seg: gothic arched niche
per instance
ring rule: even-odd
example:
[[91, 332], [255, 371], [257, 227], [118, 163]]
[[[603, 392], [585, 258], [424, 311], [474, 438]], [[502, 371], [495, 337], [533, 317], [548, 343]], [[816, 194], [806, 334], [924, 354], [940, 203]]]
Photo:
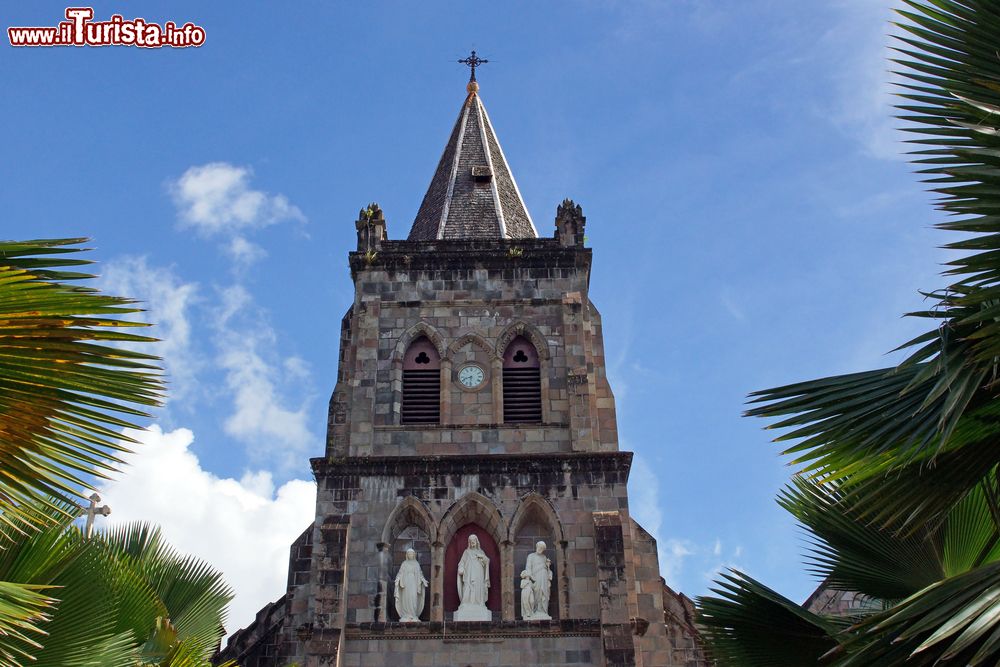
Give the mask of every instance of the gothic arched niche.
[[[394, 589], [394, 580], [405, 557], [407, 549], [413, 548], [425, 578], [430, 582], [431, 576], [432, 545], [436, 537], [436, 527], [430, 513], [424, 504], [414, 496], [408, 496], [399, 502], [388, 518], [382, 534], [383, 549], [387, 552], [389, 571], [385, 577], [385, 607], [389, 620], [399, 620], [399, 615], [395, 608]], [[420, 616], [421, 620], [428, 620], [432, 594], [430, 587], [425, 593], [424, 608]]]
[[467, 523], [455, 532], [445, 551], [444, 584], [444, 609], [446, 613], [453, 613], [459, 606], [457, 579], [458, 564], [469, 542], [469, 536], [475, 534], [479, 540], [480, 546], [489, 559], [489, 569], [490, 585], [486, 605], [494, 614], [494, 620], [500, 620], [502, 595], [501, 556], [498, 545], [489, 531], [474, 523]]
[[[431, 542], [427, 533], [417, 525], [410, 525], [399, 533], [389, 546], [390, 550], [391, 576], [387, 588], [387, 605], [390, 620], [399, 621], [399, 615], [395, 605], [395, 579], [406, 556], [407, 550], [412, 548], [416, 553], [416, 557], [425, 578], [429, 583], [431, 579]], [[430, 619], [431, 592], [429, 586], [424, 595], [424, 605], [419, 617], [423, 622]]]
[[513, 519], [510, 533], [514, 548], [514, 581], [515, 607], [519, 620], [521, 616], [521, 580], [520, 576], [529, 555], [535, 551], [537, 542], [544, 541], [547, 548], [544, 555], [551, 560], [552, 583], [547, 612], [553, 619], [559, 619], [559, 592], [560, 560], [558, 556], [562, 535], [558, 520], [550, 504], [537, 494], [531, 494], [523, 499]]

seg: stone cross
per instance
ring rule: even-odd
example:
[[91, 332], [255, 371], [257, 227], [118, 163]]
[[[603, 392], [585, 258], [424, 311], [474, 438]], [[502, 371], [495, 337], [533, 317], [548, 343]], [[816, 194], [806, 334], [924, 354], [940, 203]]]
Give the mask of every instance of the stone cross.
[[107, 516], [111, 514], [111, 509], [108, 505], [98, 506], [97, 504], [101, 501], [101, 497], [96, 492], [89, 497], [91, 502], [89, 507], [85, 511], [87, 517], [86, 521], [84, 534], [86, 539], [90, 539], [92, 535], [94, 520], [96, 515]]

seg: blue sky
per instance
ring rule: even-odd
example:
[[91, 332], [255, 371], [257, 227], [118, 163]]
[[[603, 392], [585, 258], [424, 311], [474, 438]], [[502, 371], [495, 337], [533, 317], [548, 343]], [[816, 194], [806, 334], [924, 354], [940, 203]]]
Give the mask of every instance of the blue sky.
[[[424, 3], [240, 3], [95, 3], [95, 16], [199, 23], [208, 35], [199, 49], [74, 48], [0, 49], [4, 159], [0, 164], [0, 237], [91, 236], [105, 288], [146, 300], [171, 377], [172, 396], [129, 471], [105, 490], [116, 520], [142, 518], [161, 522], [172, 541], [220, 565], [240, 592], [230, 626], [246, 625], [254, 609], [281, 593], [288, 542], [308, 524], [313, 510], [307, 458], [321, 454], [326, 403], [335, 380], [339, 322], [353, 295], [346, 261], [358, 208], [377, 200], [387, 214], [390, 238], [405, 237], [464, 97], [467, 70], [455, 62], [473, 48], [491, 61], [480, 72], [481, 93], [537, 228], [551, 234], [556, 204], [568, 196], [582, 204], [595, 257], [590, 296], [601, 310], [623, 446], [637, 452], [632, 481], [632, 511], [658, 536], [667, 583], [693, 596], [704, 593], [718, 568], [738, 565], [794, 599], [804, 599], [816, 583], [801, 568], [802, 535], [772, 500], [790, 472], [760, 421], [740, 417], [747, 392], [799, 380], [890, 364], [886, 352], [920, 329], [899, 315], [921, 305], [917, 290], [938, 287], [941, 238], [928, 227], [941, 217], [906, 161], [891, 116], [886, 54], [890, 0], [805, 3], [795, 0], [672, 1], [668, 2]], [[3, 25], [56, 25], [66, 5], [38, 2], [4, 6]]]

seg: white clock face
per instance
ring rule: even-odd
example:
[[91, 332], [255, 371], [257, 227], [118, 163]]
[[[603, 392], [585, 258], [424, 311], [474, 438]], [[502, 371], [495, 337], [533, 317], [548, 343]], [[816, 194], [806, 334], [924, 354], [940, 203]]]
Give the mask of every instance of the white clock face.
[[469, 365], [462, 368], [459, 372], [458, 378], [461, 384], [467, 388], [473, 388], [477, 387], [483, 383], [485, 376], [483, 369], [478, 366], [473, 365]]

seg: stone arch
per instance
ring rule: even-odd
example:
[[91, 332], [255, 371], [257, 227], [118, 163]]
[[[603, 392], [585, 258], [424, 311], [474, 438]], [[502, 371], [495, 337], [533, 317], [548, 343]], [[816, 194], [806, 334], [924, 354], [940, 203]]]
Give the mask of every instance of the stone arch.
[[568, 610], [568, 579], [566, 575], [566, 551], [567, 545], [561, 523], [555, 510], [549, 501], [538, 493], [533, 492], [523, 496], [511, 519], [509, 531], [513, 559], [512, 582], [516, 609], [520, 611], [520, 571], [525, 565], [528, 554], [534, 550], [535, 541], [542, 538], [547, 544], [546, 556], [551, 559], [553, 579], [547, 613], [554, 618], [567, 618]]
[[414, 496], [408, 496], [399, 503], [390, 514], [383, 529], [381, 541], [384, 544], [391, 544], [395, 537], [409, 526], [413, 525], [424, 530], [432, 544], [436, 541], [437, 527], [430, 512], [424, 504]]
[[[382, 621], [392, 621], [400, 619], [395, 607], [393, 582], [405, 555], [405, 550], [412, 547], [417, 553], [417, 557], [425, 576], [430, 580], [433, 576], [434, 543], [436, 532], [436, 525], [430, 512], [420, 500], [413, 496], [408, 496], [398, 503], [389, 516], [383, 529], [381, 537], [382, 541], [378, 544], [379, 568], [379, 593], [376, 603], [377, 618]], [[427, 594], [421, 618], [427, 618], [430, 611], [430, 595]]]
[[517, 508], [512, 516], [508, 531], [509, 536], [514, 537], [526, 518], [530, 517], [532, 510], [537, 510], [551, 529], [553, 533], [553, 538], [561, 543], [565, 541], [560, 520], [550, 502], [538, 493], [532, 492], [522, 497]]
[[507, 523], [497, 506], [489, 499], [477, 492], [468, 492], [448, 509], [439, 524], [437, 553], [440, 553], [441, 575], [433, 584], [441, 602], [441, 619], [445, 612], [453, 612], [458, 606], [457, 590], [454, 582], [458, 559], [463, 549], [460, 543], [468, 533], [475, 532], [480, 535], [480, 543], [490, 558], [491, 585], [488, 606], [505, 620], [512, 620], [508, 607], [512, 612], [510, 576], [510, 544], [507, 534]]
[[488, 357], [492, 361], [497, 358], [496, 350], [482, 337], [475, 333], [468, 333], [455, 340], [449, 345], [443, 358], [451, 359], [456, 352], [467, 344], [472, 343], [482, 350]]
[[497, 340], [497, 351], [500, 356], [500, 393], [497, 414], [504, 423], [549, 423], [549, 350], [547, 342], [538, 330], [523, 322], [518, 322], [506, 328]]
[[451, 506], [442, 518], [437, 531], [438, 542], [446, 546], [456, 532], [467, 523], [475, 523], [491, 534], [497, 544], [504, 544], [508, 542], [507, 524], [500, 511], [492, 501], [477, 492], [468, 492]]
[[[450, 364], [446, 362], [445, 356], [446, 348], [442, 335], [431, 325], [425, 322], [418, 322], [401, 335], [397, 341], [393, 352], [390, 385], [392, 401], [390, 414], [385, 417], [385, 423], [394, 424], [402, 424], [402, 408], [404, 357], [407, 351], [414, 342], [421, 338], [425, 338], [437, 350], [441, 365], [440, 371], [441, 395], [445, 395], [447, 388], [447, 379], [450, 373]], [[438, 419], [446, 413], [444, 406], [440, 406]]]
[[523, 336], [529, 340], [534, 346], [541, 360], [547, 360], [551, 357], [549, 343], [537, 328], [523, 321], [519, 321], [513, 323], [505, 328], [498, 337], [495, 349], [495, 353], [497, 357], [502, 358], [509, 344], [518, 336]]
[[442, 359], [446, 359], [446, 348], [444, 344], [444, 340], [440, 333], [431, 325], [424, 322], [418, 322], [407, 330], [399, 339], [396, 344], [393, 356], [394, 365], [401, 367], [404, 354], [413, 341], [421, 337], [425, 337], [434, 345]]

